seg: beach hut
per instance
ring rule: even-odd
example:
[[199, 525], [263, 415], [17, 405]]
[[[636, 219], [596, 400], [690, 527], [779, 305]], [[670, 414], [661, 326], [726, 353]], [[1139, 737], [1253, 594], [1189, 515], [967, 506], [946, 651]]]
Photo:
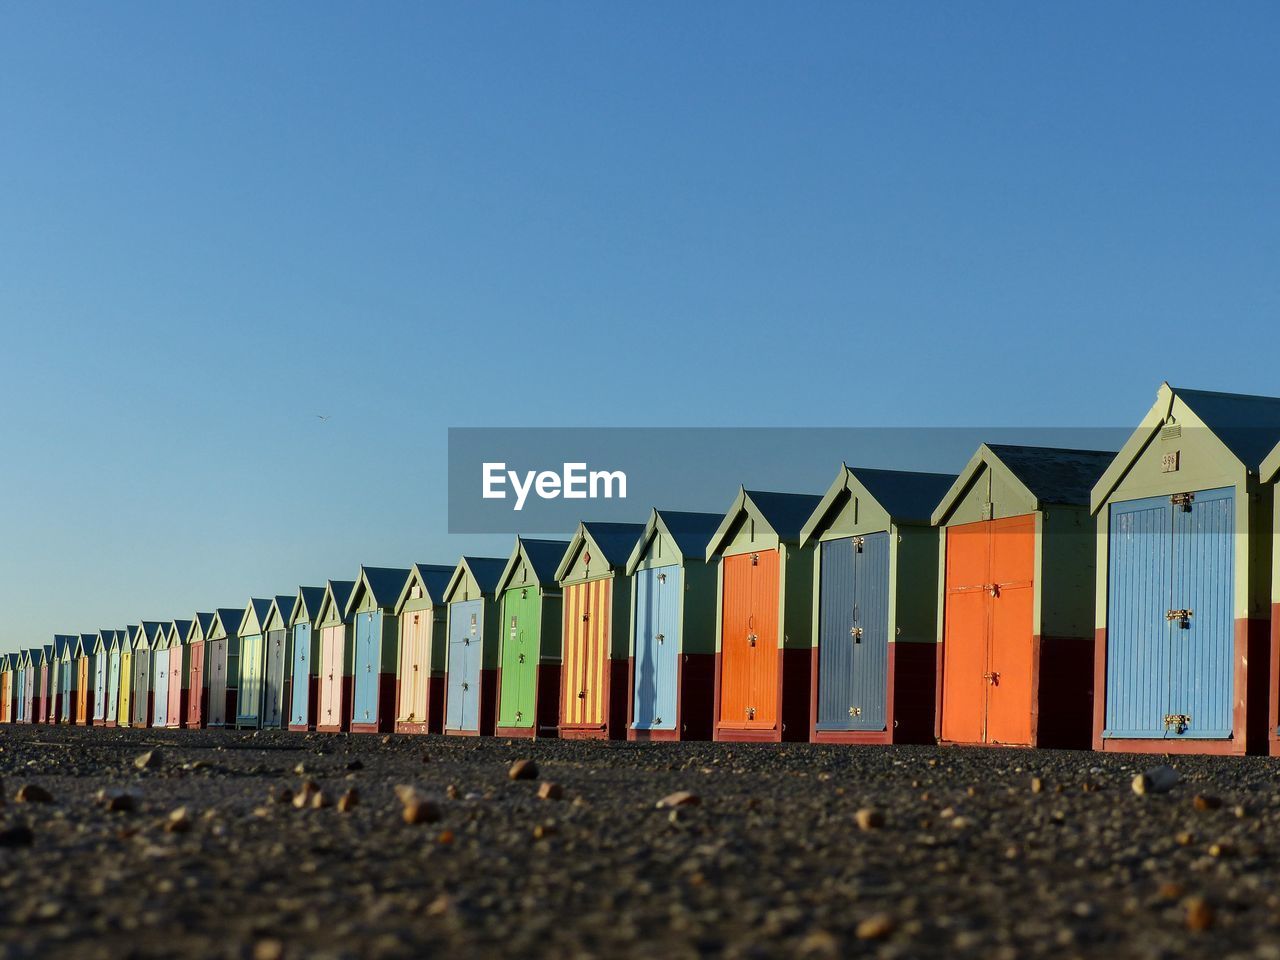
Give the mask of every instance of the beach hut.
[[80, 634], [77, 639], [74, 655], [75, 687], [73, 720], [75, 724], [85, 726], [92, 725], [96, 694], [96, 673], [95, 669], [97, 634]]
[[455, 568], [443, 596], [447, 611], [446, 634], [448, 638], [445, 672], [444, 734], [492, 736], [496, 715], [497, 667], [499, 615], [493, 592], [506, 564], [505, 559], [463, 556]]
[[56, 685], [57, 689], [57, 722], [65, 724], [74, 724], [76, 700], [78, 688], [77, 682], [78, 649], [79, 635], [60, 635], [54, 638], [57, 661]]
[[242, 728], [256, 728], [260, 726], [264, 683], [265, 661], [264, 631], [272, 600], [264, 598], [251, 598], [243, 611], [237, 629], [240, 649], [238, 676], [233, 680], [237, 689], [237, 703], [234, 715], [236, 726]]
[[150, 726], [161, 729], [168, 727], [168, 710], [171, 679], [169, 672], [169, 626], [171, 621], [159, 623], [156, 639], [150, 651], [150, 670], [151, 707]]
[[265, 729], [282, 729], [288, 726], [287, 687], [291, 654], [290, 645], [290, 622], [296, 597], [291, 596], [275, 596], [272, 600], [263, 626], [264, 652], [263, 691], [261, 713], [261, 726]]
[[150, 726], [154, 710], [154, 695], [152, 669], [153, 658], [161, 635], [161, 623], [157, 621], [143, 621], [135, 633], [132, 646], [130, 689], [130, 727], [145, 728]]
[[562, 660], [559, 732], [560, 737], [625, 739], [629, 698], [627, 683], [628, 629], [631, 601], [630, 581], [625, 574], [626, 562], [644, 530], [644, 524], [593, 522], [580, 522], [556, 570], [556, 580], [562, 590]]
[[627, 733], [631, 740], [710, 740], [713, 732], [717, 584], [716, 567], [706, 562], [706, 548], [721, 523], [722, 515], [654, 509], [626, 563], [626, 573], [631, 578], [633, 599], [630, 617], [629, 682], [631, 696]]
[[495, 734], [508, 737], [556, 736], [559, 719], [561, 664], [562, 593], [555, 575], [569, 542], [519, 537], [494, 589], [500, 604], [498, 671], [498, 701]]
[[38, 661], [39, 665], [38, 684], [36, 697], [38, 710], [37, 722], [44, 724], [56, 722], [56, 709], [55, 700], [56, 688], [53, 682], [56, 675], [56, 661], [54, 644], [46, 644], [39, 647]]
[[191, 729], [207, 727], [209, 711], [209, 682], [208, 678], [209, 646], [208, 638], [212, 629], [214, 617], [213, 612], [197, 612], [191, 621], [185, 641], [185, 652], [187, 707], [182, 726]]
[[1269, 708], [1268, 713], [1269, 726], [1268, 749], [1272, 755], [1280, 754], [1280, 445], [1276, 446], [1266, 457], [1261, 467], [1261, 480], [1271, 485], [1272, 531], [1271, 540], [1270, 625], [1270, 683], [1268, 693]]
[[320, 658], [320, 631], [318, 627], [318, 617], [326, 592], [326, 587], [299, 587], [289, 620], [291, 665], [288, 698], [288, 729], [295, 731], [315, 730], [318, 704], [318, 683]]
[[234, 725], [237, 716], [240, 649], [239, 627], [245, 616], [244, 608], [219, 608], [215, 611], [206, 639], [206, 667], [208, 700], [205, 725], [213, 729]]
[[100, 630], [94, 635], [93, 648], [93, 699], [91, 708], [92, 724], [101, 726], [106, 724], [108, 711], [107, 707], [110, 672], [110, 652], [114, 637], [114, 630]]
[[1090, 744], [1093, 689], [1093, 630], [1095, 526], [1089, 511], [1090, 491], [1116, 454], [1112, 452], [1009, 445], [982, 444], [934, 511], [933, 521], [939, 528], [939, 669], [936, 736], [943, 743], [1085, 748]]
[[13, 723], [14, 688], [15, 674], [12, 665], [13, 655], [6, 653], [0, 656], [0, 723]]
[[425, 734], [442, 732], [443, 721], [445, 661], [447, 657], [446, 606], [442, 598], [454, 571], [453, 566], [418, 563], [411, 568], [395, 607], [400, 630], [397, 664], [396, 732]]
[[706, 560], [718, 559], [716, 676], [713, 739], [729, 741], [794, 741], [807, 739], [810, 719], [812, 624], [812, 546], [800, 547], [800, 531], [822, 498], [816, 495], [740, 490], [707, 547]]
[[184, 619], [173, 619], [164, 626], [165, 640], [168, 656], [168, 679], [167, 702], [165, 713], [165, 726], [169, 728], [181, 728], [188, 710], [186, 685], [188, 674], [186, 658], [187, 648], [185, 642], [191, 627], [191, 621]]
[[28, 679], [29, 675], [27, 665], [29, 651], [21, 648], [11, 656], [11, 665], [14, 673], [13, 714], [15, 723], [27, 723]]
[[363, 566], [348, 601], [346, 613], [352, 624], [352, 700], [351, 731], [359, 733], [388, 732], [394, 727], [396, 659], [398, 642], [398, 622], [394, 611], [401, 592], [409, 577], [409, 569], [372, 567]]
[[842, 467], [801, 533], [801, 546], [814, 545], [814, 571], [810, 738], [815, 742], [876, 743], [933, 743], [935, 734], [937, 647], [938, 531], [931, 523], [931, 514], [956, 479], [954, 475]]
[[329, 580], [321, 604], [318, 622], [320, 630], [320, 663], [316, 730], [323, 732], [337, 732], [349, 729], [351, 696], [350, 619], [346, 614], [347, 604], [355, 585], [354, 581], [337, 581]]
[[22, 689], [20, 706], [21, 710], [20, 721], [25, 724], [31, 724], [36, 721], [37, 713], [38, 667], [38, 648], [28, 648], [21, 651], [20, 658]]
[[1092, 489], [1091, 508], [1097, 519], [1093, 737], [1094, 749], [1132, 752], [1265, 753], [1274, 735], [1274, 702], [1268, 694], [1273, 651], [1268, 648], [1272, 533], [1272, 492], [1266, 489], [1265, 459], [1280, 440], [1280, 399], [1173, 388], [1166, 383], [1159, 388], [1155, 403]]

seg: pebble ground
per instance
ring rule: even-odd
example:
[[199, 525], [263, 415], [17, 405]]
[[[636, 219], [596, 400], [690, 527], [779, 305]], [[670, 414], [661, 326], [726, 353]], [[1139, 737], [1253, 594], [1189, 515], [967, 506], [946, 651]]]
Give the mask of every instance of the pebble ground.
[[[1161, 758], [1042, 751], [700, 744], [646, 745], [396, 736], [328, 736], [272, 732], [120, 730], [0, 727], [0, 958], [54, 957], [417, 958], [425, 956], [551, 958], [998, 958], [1280, 958], [1280, 760], [1172, 758], [1183, 780], [1167, 794], [1138, 796], [1130, 781]], [[396, 785], [410, 785], [437, 803], [439, 820], [406, 824]], [[328, 806], [300, 808], [280, 798], [311, 779]], [[537, 778], [512, 781], [508, 767], [519, 758], [536, 762]], [[699, 803], [659, 809], [656, 802], [676, 791], [691, 791]], [[45, 787], [53, 802], [17, 802], [20, 787]], [[165, 829], [177, 808], [187, 810], [186, 831]], [[539, 798], [543, 781], [560, 785], [562, 799]], [[359, 801], [344, 813], [336, 803], [350, 789]], [[139, 770], [136, 759], [153, 750], [153, 765]], [[116, 796], [115, 811], [97, 797]]]

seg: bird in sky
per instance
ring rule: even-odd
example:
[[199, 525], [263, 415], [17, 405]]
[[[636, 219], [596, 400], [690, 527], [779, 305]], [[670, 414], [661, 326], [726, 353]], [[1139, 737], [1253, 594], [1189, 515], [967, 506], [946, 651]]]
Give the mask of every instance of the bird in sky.
[[323, 422], [327, 422], [331, 419], [331, 415], [324, 415], [316, 414], [316, 417]]

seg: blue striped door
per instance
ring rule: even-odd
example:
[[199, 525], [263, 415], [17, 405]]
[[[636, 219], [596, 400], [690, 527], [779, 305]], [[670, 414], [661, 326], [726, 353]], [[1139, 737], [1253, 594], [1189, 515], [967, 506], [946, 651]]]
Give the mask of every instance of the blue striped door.
[[819, 657], [817, 730], [852, 730], [850, 711], [853, 695], [853, 636], [855, 595], [854, 548], [852, 537], [822, 542], [821, 546], [819, 596]]
[[480, 657], [480, 644], [483, 633], [482, 615], [482, 600], [454, 602], [450, 607], [449, 617], [448, 688], [446, 698], [446, 726], [451, 729], [470, 731], [478, 730], [478, 708]]
[[381, 612], [370, 611], [357, 614], [355, 628], [354, 693], [353, 723], [368, 724], [376, 723], [378, 706], [377, 681], [379, 666], [379, 644], [381, 624]]
[[294, 626], [293, 632], [294, 652], [292, 670], [290, 725], [306, 725], [309, 721], [310, 695], [310, 679], [312, 674], [311, 627], [309, 623], [299, 623]]
[[678, 565], [639, 570], [633, 579], [636, 599], [633, 727], [638, 730], [674, 730], [676, 722], [680, 636], [679, 623], [682, 571]]
[[825, 542], [822, 546], [819, 618], [819, 697], [818, 730], [881, 731], [886, 727], [890, 539], [887, 531], [868, 535]]
[[1172, 725], [1167, 734], [1170, 738], [1226, 738], [1232, 736], [1234, 679], [1234, 490], [1228, 488], [1196, 492], [1188, 510], [1173, 504], [1173, 548], [1172, 609], [1192, 611], [1190, 618], [1170, 623], [1170, 672], [1168, 714], [1189, 717], [1188, 723]]

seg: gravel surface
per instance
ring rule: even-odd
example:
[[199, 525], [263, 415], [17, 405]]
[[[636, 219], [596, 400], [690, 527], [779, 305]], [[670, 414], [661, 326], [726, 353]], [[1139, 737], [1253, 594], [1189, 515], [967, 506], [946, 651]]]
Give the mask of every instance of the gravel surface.
[[[0, 924], [0, 957], [418, 958], [427, 955], [573, 958], [800, 957], [1244, 957], [1280, 960], [1280, 795], [1269, 759], [1174, 758], [1181, 781], [1167, 793], [1136, 795], [1130, 781], [1160, 759], [1067, 752], [795, 745], [632, 744], [196, 731], [103, 730], [0, 727]], [[307, 779], [319, 787], [325, 806], [301, 808], [280, 796], [305, 794]], [[46, 788], [53, 802], [17, 802], [25, 784]], [[508, 768], [522, 758], [537, 765], [532, 778], [511, 779]]]

